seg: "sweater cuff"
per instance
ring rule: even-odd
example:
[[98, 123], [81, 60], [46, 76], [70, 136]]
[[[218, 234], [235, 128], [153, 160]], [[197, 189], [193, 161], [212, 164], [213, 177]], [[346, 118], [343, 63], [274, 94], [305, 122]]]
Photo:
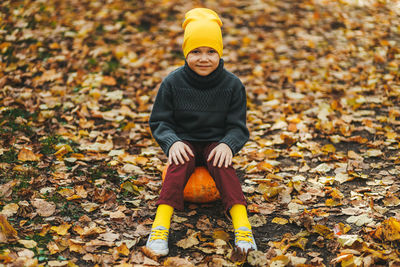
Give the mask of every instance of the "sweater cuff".
[[218, 142], [223, 143], [224, 143], [228, 145], [231, 149], [232, 150], [232, 154], [234, 155], [242, 148], [236, 144], [239, 142], [233, 138], [226, 136]]
[[162, 145], [160, 145], [162, 148], [167, 157], [169, 156], [169, 150], [172, 145], [176, 142], [181, 140], [178, 136], [174, 135], [167, 138], [163, 141]]

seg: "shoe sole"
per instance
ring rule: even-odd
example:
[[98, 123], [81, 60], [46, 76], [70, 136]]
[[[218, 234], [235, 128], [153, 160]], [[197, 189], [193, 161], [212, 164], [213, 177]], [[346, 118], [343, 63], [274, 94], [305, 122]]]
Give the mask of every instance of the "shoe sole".
[[152, 251], [155, 255], [160, 256], [164, 256], [168, 255], [169, 251], [169, 249], [164, 250], [160, 250], [156, 251], [152, 249], [149, 247], [147, 247], [148, 249]]

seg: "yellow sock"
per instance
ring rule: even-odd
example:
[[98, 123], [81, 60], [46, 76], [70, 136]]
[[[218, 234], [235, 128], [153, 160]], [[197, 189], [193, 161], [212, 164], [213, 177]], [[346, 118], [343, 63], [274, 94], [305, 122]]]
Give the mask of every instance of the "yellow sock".
[[229, 212], [232, 218], [233, 225], [234, 229], [238, 229], [240, 227], [246, 227], [251, 230], [251, 226], [249, 220], [248, 221], [247, 211], [245, 206], [240, 204], [237, 204], [233, 205]]
[[167, 229], [171, 228], [170, 227], [170, 223], [173, 212], [173, 207], [170, 206], [166, 204], [160, 204], [157, 209], [156, 215], [153, 223], [152, 228], [154, 228], [158, 226], [163, 226]]

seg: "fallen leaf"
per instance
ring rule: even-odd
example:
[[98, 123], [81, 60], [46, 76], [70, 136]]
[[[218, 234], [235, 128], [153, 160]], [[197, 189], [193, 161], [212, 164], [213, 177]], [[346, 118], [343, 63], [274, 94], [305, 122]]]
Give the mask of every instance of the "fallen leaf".
[[175, 267], [194, 267], [194, 266], [191, 262], [186, 259], [181, 258], [177, 257], [168, 257], [164, 262], [164, 266]]
[[379, 226], [377, 230], [378, 232], [381, 228], [383, 240], [391, 241], [400, 240], [400, 221], [393, 217], [390, 217], [382, 222], [380, 226]]
[[58, 226], [52, 226], [50, 229], [57, 233], [59, 235], [63, 236], [67, 234], [68, 232], [68, 231], [72, 225], [67, 223], [64, 223]]
[[113, 77], [109, 76], [104, 76], [103, 75], [102, 84], [112, 86], [116, 85], [116, 81]]
[[12, 203], [5, 205], [0, 213], [6, 215], [8, 217], [10, 217], [17, 213], [19, 208], [19, 205], [15, 203]]
[[57, 244], [56, 242], [52, 241], [50, 241], [47, 245], [47, 249], [48, 249], [51, 255], [55, 254], [61, 251], [61, 250]]
[[366, 155], [369, 157], [378, 157], [383, 155], [383, 152], [381, 150], [377, 149], [369, 149], [368, 151], [367, 149]]
[[8, 239], [13, 239], [17, 238], [17, 232], [13, 227], [8, 221], [6, 216], [2, 214], [0, 214], [0, 243], [6, 243]]
[[80, 203], [80, 204], [85, 211], [87, 212], [91, 212], [97, 209], [100, 205], [96, 203], [88, 202], [84, 202], [86, 203]]
[[32, 150], [24, 148], [22, 148], [19, 153], [18, 156], [18, 160], [23, 161], [39, 161], [41, 156], [40, 154], [35, 154]]
[[213, 236], [214, 240], [218, 239], [223, 240], [226, 242], [228, 242], [230, 238], [230, 235], [223, 230], [215, 230], [213, 234]]
[[332, 166], [331, 165], [326, 163], [323, 163], [319, 165], [313, 169], [310, 170], [311, 173], [326, 173], [332, 170]]
[[196, 232], [190, 229], [189, 228], [186, 235], [189, 237], [182, 239], [176, 243], [176, 245], [182, 248], [186, 249], [194, 246], [199, 244], [199, 239], [198, 241], [197, 237], [199, 233], [200, 232]]
[[362, 239], [357, 235], [340, 235], [337, 240], [343, 247], [348, 246], [346, 247], [350, 247], [356, 242], [362, 242]]
[[27, 248], [31, 249], [37, 247], [37, 242], [33, 240], [24, 240], [20, 239], [19, 241], [18, 239], [18, 243], [22, 244], [25, 248]]
[[130, 252], [126, 244], [124, 243], [121, 244], [121, 245], [117, 247], [117, 249], [118, 253], [122, 255], [127, 256], [131, 253]]
[[10, 181], [5, 184], [1, 184], [0, 187], [0, 197], [7, 198], [11, 195], [13, 187], [18, 184], [18, 182], [17, 180], [14, 180]]
[[33, 207], [35, 207], [38, 214], [43, 217], [47, 217], [51, 216], [55, 213], [56, 207], [57, 206], [53, 203], [48, 202], [43, 199], [33, 199], [31, 203]]
[[356, 224], [358, 226], [364, 226], [362, 225], [368, 224], [373, 222], [373, 218], [372, 218], [367, 214], [363, 214], [356, 216], [352, 216], [348, 218], [347, 218], [346, 222]]
[[283, 225], [288, 223], [288, 220], [284, 218], [275, 217], [271, 222], [274, 223]]

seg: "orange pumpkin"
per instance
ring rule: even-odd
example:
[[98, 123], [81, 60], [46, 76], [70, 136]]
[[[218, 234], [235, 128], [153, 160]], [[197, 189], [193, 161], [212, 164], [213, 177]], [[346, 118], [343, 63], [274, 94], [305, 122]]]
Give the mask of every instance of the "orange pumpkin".
[[[190, 177], [185, 187], [184, 192], [184, 200], [190, 202], [201, 203], [205, 203], [212, 202], [218, 199], [220, 199], [220, 195], [215, 183], [215, 182], [205, 167], [196, 167], [194, 172]], [[164, 169], [162, 175], [162, 180], [164, 181], [168, 166], [168, 164]]]

